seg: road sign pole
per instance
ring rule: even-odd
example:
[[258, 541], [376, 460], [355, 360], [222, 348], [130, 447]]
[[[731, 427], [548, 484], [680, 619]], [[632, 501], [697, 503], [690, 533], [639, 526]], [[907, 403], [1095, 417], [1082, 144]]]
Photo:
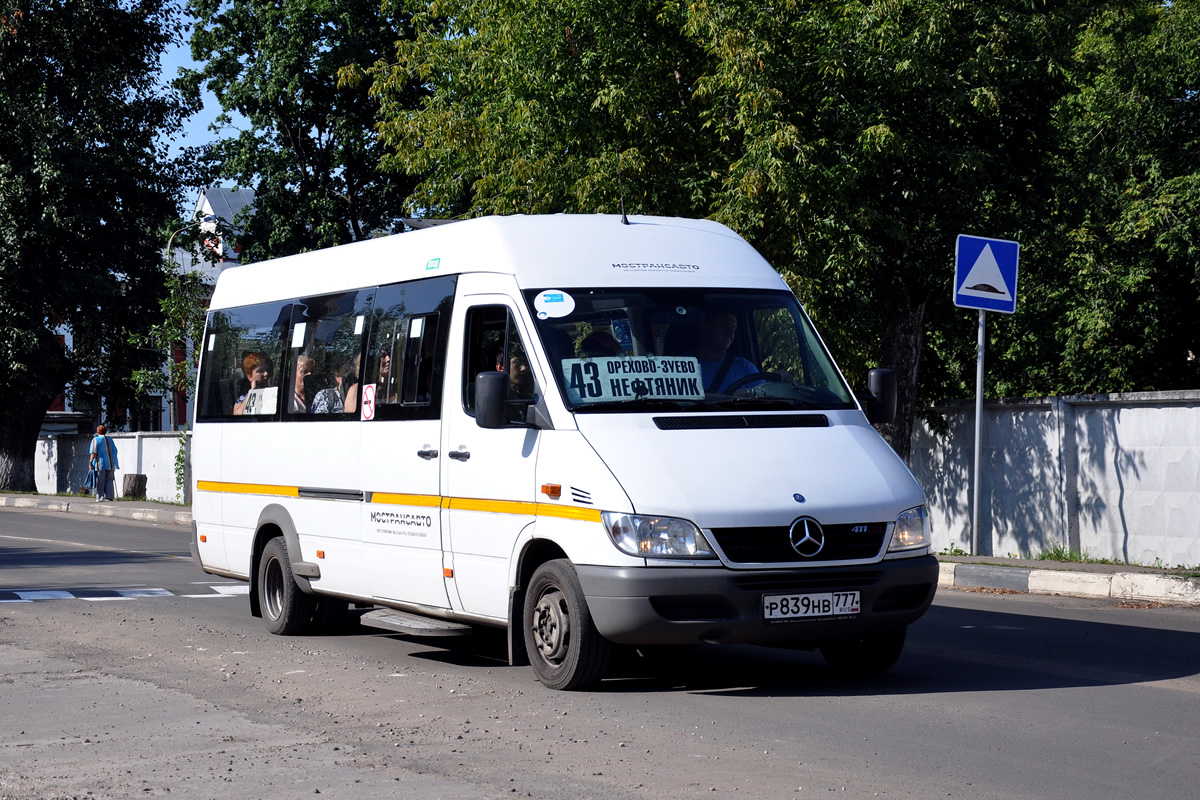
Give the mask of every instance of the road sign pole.
[[984, 375], [986, 310], [1009, 314], [1014, 313], [1016, 308], [1020, 244], [1014, 241], [959, 234], [956, 240], [955, 255], [955, 278], [953, 286], [953, 300], [956, 307], [974, 309], [979, 311], [978, 334], [974, 465], [971, 534], [971, 555], [979, 555], [982, 544], [981, 523]]
[[979, 312], [978, 331], [975, 424], [975, 439], [972, 520], [972, 542], [971, 551], [972, 555], [980, 555], [980, 517], [982, 435], [983, 404], [984, 388], [984, 369], [986, 318], [986, 312], [982, 308]]

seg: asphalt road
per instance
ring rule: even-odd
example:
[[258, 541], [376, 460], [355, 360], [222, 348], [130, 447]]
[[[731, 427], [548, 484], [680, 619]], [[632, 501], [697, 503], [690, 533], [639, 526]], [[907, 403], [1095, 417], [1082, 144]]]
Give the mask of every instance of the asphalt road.
[[0, 512], [0, 724], [0, 799], [68, 797], [292, 798], [300, 796], [442, 798], [794, 798], [839, 796], [910, 798], [1193, 798], [1200, 765], [1200, 609], [942, 590], [928, 616], [911, 629], [906, 653], [888, 675], [865, 682], [841, 678], [815, 654], [750, 647], [708, 647], [623, 661], [597, 691], [564, 694], [541, 688], [528, 668], [509, 668], [495, 638], [418, 641], [357, 627], [329, 636], [273, 637], [250, 614], [242, 586], [203, 574], [187, 557], [187, 529], [3, 508]]

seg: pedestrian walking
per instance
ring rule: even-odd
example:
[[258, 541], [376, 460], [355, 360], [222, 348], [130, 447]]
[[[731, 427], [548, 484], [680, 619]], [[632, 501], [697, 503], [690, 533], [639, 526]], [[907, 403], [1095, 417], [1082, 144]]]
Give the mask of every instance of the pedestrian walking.
[[96, 428], [96, 435], [91, 442], [89, 467], [97, 472], [95, 484], [96, 502], [101, 502], [105, 500], [114, 501], [115, 481], [115, 470], [119, 468], [117, 450], [112, 441], [106, 434], [106, 426], [102, 424]]

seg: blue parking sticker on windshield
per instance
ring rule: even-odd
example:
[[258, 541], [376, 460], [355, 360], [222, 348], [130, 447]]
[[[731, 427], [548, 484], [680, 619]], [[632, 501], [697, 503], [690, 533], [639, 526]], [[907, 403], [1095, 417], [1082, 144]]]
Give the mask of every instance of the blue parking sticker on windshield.
[[567, 316], [573, 312], [575, 308], [574, 297], [562, 290], [553, 289], [543, 291], [534, 298], [534, 309], [539, 319], [558, 318]]

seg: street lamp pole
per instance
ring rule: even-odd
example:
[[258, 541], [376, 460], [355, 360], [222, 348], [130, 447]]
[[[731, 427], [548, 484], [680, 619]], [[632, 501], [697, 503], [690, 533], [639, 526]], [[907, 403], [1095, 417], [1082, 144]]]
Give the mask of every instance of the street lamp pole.
[[[172, 232], [169, 237], [163, 254], [165, 263], [169, 264], [172, 271], [176, 270], [176, 263], [173, 257], [172, 245], [176, 235], [197, 226], [207, 223], [215, 223], [218, 217], [210, 214], [196, 219]], [[168, 412], [172, 431], [178, 431], [178, 417], [176, 409], [177, 399], [177, 389], [172, 383], [168, 388]], [[173, 351], [168, 357], [174, 360], [175, 356]]]

